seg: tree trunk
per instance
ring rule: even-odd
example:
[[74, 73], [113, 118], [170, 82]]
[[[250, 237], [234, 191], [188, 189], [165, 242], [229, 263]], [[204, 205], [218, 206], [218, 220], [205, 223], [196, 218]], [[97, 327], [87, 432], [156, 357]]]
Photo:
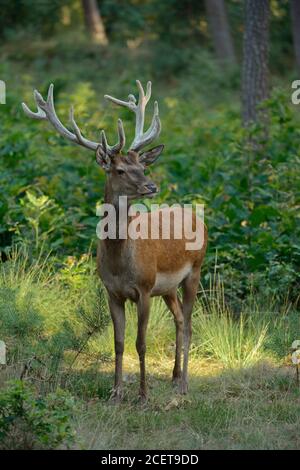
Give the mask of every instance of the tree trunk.
[[243, 54], [242, 87], [242, 112], [244, 126], [250, 122], [258, 120], [259, 114], [257, 107], [260, 103], [268, 97], [268, 63], [269, 41], [269, 23], [270, 9], [269, 0], [245, 0], [245, 24]]
[[208, 21], [211, 32], [215, 50], [219, 61], [224, 62], [235, 64], [236, 62], [236, 58], [231, 34], [224, 0], [205, 0], [205, 4]]
[[297, 68], [300, 73], [300, 4], [299, 0], [291, 0], [291, 14], [292, 26], [293, 38], [295, 55]]
[[84, 16], [86, 27], [93, 40], [98, 44], [103, 45], [108, 45], [108, 40], [100, 13], [97, 3], [97, 0], [82, 0], [82, 4]]

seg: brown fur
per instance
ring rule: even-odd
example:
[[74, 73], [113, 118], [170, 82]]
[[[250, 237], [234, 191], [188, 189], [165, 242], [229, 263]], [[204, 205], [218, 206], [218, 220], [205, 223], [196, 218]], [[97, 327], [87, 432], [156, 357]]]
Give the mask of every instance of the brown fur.
[[[187, 392], [187, 383], [188, 354], [191, 336], [191, 314], [199, 283], [201, 265], [205, 254], [207, 242], [207, 229], [202, 225], [204, 237], [202, 246], [197, 250], [187, 251], [184, 243], [193, 241], [189, 238], [175, 239], [174, 234], [174, 217], [183, 217], [183, 208], [176, 208], [171, 219], [171, 239], [163, 239], [161, 231], [162, 218], [155, 222], [159, 224], [159, 239], [120, 239], [114, 240], [107, 239], [99, 242], [97, 257], [98, 272], [108, 292], [110, 310], [114, 326], [116, 362], [114, 394], [114, 398], [119, 400], [122, 393], [122, 360], [124, 348], [125, 322], [125, 302], [128, 298], [137, 304], [138, 318], [138, 330], [136, 346], [140, 359], [140, 397], [145, 398], [146, 392], [145, 356], [146, 348], [146, 332], [150, 309], [150, 296], [162, 295], [174, 317], [176, 328], [176, 350], [173, 380], [178, 383], [182, 394]], [[113, 161], [108, 177], [105, 193], [105, 201], [114, 204], [118, 212], [118, 195], [128, 195], [130, 199], [140, 196], [151, 181], [144, 175], [144, 166], [139, 161], [137, 153], [132, 152], [124, 157], [118, 156]], [[148, 223], [149, 235], [151, 232], [151, 218], [150, 213], [142, 213], [143, 220]], [[180, 284], [183, 288], [183, 298], [181, 302], [177, 295], [177, 289]], [[169, 209], [160, 209], [160, 217], [167, 217]], [[182, 345], [184, 349], [183, 368], [181, 371], [181, 357]], [[193, 231], [196, 225], [196, 215], [193, 214]], [[125, 174], [119, 175], [120, 168]], [[129, 222], [135, 218], [131, 217]]]

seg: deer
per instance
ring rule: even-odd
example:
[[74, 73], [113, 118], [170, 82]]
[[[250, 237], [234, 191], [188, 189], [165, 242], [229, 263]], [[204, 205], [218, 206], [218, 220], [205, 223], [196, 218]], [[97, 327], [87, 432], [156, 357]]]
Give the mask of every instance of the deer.
[[[188, 393], [188, 366], [192, 329], [192, 312], [198, 289], [201, 269], [207, 246], [207, 229], [204, 222], [192, 211], [192, 228], [198, 227], [202, 234], [198, 249], [190, 250], [186, 248], [186, 242], [192, 238], [194, 232], [185, 234], [180, 238], [174, 236], [175, 222], [184, 216], [187, 209], [181, 206], [172, 212], [170, 208], [159, 209], [160, 215], [155, 222], [160, 236], [154, 239], [150, 237], [133, 239], [118, 237], [108, 237], [99, 241], [97, 251], [97, 271], [107, 291], [109, 308], [114, 330], [115, 375], [111, 398], [118, 403], [123, 399], [122, 377], [125, 328], [125, 304], [127, 300], [134, 302], [137, 308], [137, 327], [136, 348], [139, 358], [140, 375], [139, 396], [142, 401], [147, 399], [146, 369], [145, 364], [147, 327], [150, 313], [150, 299], [155, 296], [161, 296], [174, 318], [176, 332], [175, 357], [172, 379], [182, 395]], [[34, 95], [37, 111], [33, 112], [22, 102], [22, 107], [27, 116], [34, 119], [48, 121], [59, 134], [72, 142], [95, 152], [97, 164], [105, 171], [106, 179], [104, 194], [104, 202], [113, 205], [118, 214], [120, 210], [120, 196], [126, 196], [126, 210], [129, 215], [133, 199], [152, 198], [159, 193], [158, 187], [145, 173], [147, 167], [155, 162], [163, 151], [163, 144], [144, 150], [160, 135], [161, 125], [157, 100], [155, 101], [152, 121], [148, 130], [144, 132], [145, 108], [151, 97], [151, 82], [149, 81], [145, 92], [141, 82], [136, 80], [139, 94], [138, 102], [132, 94], [128, 95], [128, 102], [104, 94], [107, 100], [119, 106], [127, 108], [135, 114], [135, 136], [126, 153], [124, 149], [126, 141], [122, 119], [118, 119], [118, 142], [114, 145], [109, 145], [104, 130], [102, 130], [99, 142], [89, 140], [83, 136], [75, 120], [73, 107], [70, 108], [70, 120], [73, 132], [66, 128], [58, 118], [54, 107], [53, 84], [49, 87], [46, 101], [36, 89]], [[161, 231], [162, 220], [170, 216], [170, 237], [165, 239]], [[140, 215], [151, 228], [150, 212], [146, 212]], [[178, 293], [178, 287], [182, 287], [182, 300]]]

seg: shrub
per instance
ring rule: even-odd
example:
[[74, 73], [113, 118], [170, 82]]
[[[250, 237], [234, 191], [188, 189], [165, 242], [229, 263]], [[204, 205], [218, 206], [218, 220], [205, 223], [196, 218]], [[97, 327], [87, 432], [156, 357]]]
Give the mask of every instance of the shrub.
[[6, 389], [0, 391], [0, 447], [3, 449], [53, 449], [63, 444], [68, 445], [73, 441], [74, 435], [71, 425], [71, 421], [74, 411], [74, 400], [68, 393], [59, 389], [54, 393], [43, 396], [37, 395], [31, 386], [21, 381], [16, 380], [9, 383]]

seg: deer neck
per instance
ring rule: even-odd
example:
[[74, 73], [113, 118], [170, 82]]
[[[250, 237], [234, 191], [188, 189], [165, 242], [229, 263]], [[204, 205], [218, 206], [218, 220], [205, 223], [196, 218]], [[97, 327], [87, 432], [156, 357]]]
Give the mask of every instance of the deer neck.
[[[110, 204], [114, 207], [115, 211], [115, 219], [111, 222], [116, 224], [116, 238], [107, 238], [105, 241], [113, 246], [120, 245], [124, 246], [127, 242], [128, 220], [128, 212], [131, 204], [127, 198], [116, 193], [113, 189], [110, 181], [106, 181], [105, 190], [104, 201], [106, 204]], [[126, 237], [124, 240], [124, 236], [121, 235], [125, 233]]]

